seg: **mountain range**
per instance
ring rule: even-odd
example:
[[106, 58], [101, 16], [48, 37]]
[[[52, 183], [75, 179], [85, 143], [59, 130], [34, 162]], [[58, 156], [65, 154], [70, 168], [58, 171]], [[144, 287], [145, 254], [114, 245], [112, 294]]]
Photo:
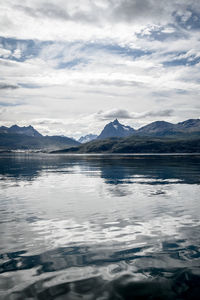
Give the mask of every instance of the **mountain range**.
[[26, 127], [27, 126], [21, 127], [17, 125], [14, 125], [10, 127], [11, 128], [4, 126], [0, 127], [0, 133], [9, 134], [9, 133], [14, 134], [20, 134], [33, 137], [40, 137], [42, 136], [38, 131], [34, 129], [31, 125]]
[[121, 125], [117, 119], [112, 122], [108, 123], [97, 138], [98, 139], [103, 139], [113, 137], [126, 137], [131, 135], [144, 136], [155, 136], [159, 137], [164, 136], [181, 135], [190, 133], [199, 133], [200, 135], [200, 119], [191, 119], [175, 124], [163, 121], [156, 121], [149, 124], [138, 129], [138, 130], [134, 129], [129, 126]]
[[105, 126], [99, 135], [95, 135], [91, 134], [81, 137], [78, 141], [81, 143], [86, 143], [96, 139], [105, 139], [115, 137], [121, 138], [126, 137], [133, 135], [142, 136], [151, 136], [158, 137], [184, 135], [189, 133], [194, 135], [195, 134], [200, 134], [200, 119], [191, 119], [175, 124], [164, 121], [156, 121], [142, 127], [137, 130], [129, 126], [124, 125], [120, 123], [116, 118], [114, 121], [107, 124]]
[[122, 125], [117, 119], [105, 126], [101, 133], [95, 140], [85, 143], [84, 143], [77, 147], [73, 147], [65, 150], [58, 151], [57, 153], [179, 153], [200, 153], [200, 119], [191, 119], [175, 124], [163, 121], [158, 121], [151, 123], [136, 130], [128, 126]]
[[17, 125], [14, 125], [9, 128], [4, 126], [0, 127], [0, 151], [7, 150], [30, 150], [28, 149], [35, 150], [53, 150], [65, 148], [74, 146], [78, 146], [80, 143], [71, 138], [60, 136], [44, 136], [31, 126], [27, 126], [21, 127]]
[[[106, 151], [115, 152], [122, 151], [120, 152], [143, 151], [171, 151], [176, 153], [177, 149], [191, 152], [190, 150], [196, 152], [200, 152], [199, 146], [200, 134], [200, 119], [191, 119], [175, 124], [163, 121], [158, 121], [151, 123], [136, 130], [128, 126], [121, 124], [116, 118], [114, 121], [107, 124], [106, 125], [98, 136], [93, 134], [89, 134], [80, 138], [78, 142], [71, 138], [60, 136], [44, 136], [33, 127], [31, 125], [22, 127], [14, 125], [9, 128], [4, 126], [0, 127], [0, 150], [18, 150], [22, 149], [41, 150], [46, 150], [51, 151], [63, 149], [67, 152], [71, 151], [86, 152], [102, 152]], [[195, 149], [194, 139], [196, 142], [196, 147]], [[179, 145], [174, 143], [176, 142], [180, 143]]]
[[89, 134], [88, 135], [82, 136], [79, 138], [78, 142], [82, 143], [86, 143], [91, 141], [97, 138], [98, 136], [99, 135]]

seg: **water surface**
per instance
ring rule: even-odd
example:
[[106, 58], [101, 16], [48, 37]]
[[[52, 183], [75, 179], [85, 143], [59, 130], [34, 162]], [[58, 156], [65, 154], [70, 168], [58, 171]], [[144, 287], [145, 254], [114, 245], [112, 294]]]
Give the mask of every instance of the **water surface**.
[[1, 187], [0, 202], [0, 299], [7, 299], [100, 299], [199, 299], [200, 291], [200, 175], [200, 156], [142, 156], [120, 155], [106, 156], [78, 156], [35, 154], [0, 155], [0, 183]]

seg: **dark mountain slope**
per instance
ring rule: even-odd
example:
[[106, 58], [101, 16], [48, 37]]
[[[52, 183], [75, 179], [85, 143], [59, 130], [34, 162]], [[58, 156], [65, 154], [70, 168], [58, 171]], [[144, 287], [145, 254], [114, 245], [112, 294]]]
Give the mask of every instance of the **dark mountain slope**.
[[200, 137], [192, 137], [188, 138], [184, 137], [183, 138], [147, 137], [132, 136], [125, 138], [113, 138], [101, 140], [97, 140], [84, 144], [80, 146], [67, 149], [61, 151], [57, 151], [57, 153], [194, 153], [200, 153]]
[[137, 130], [136, 133], [139, 135], [161, 136], [165, 136], [178, 135], [190, 133], [199, 133], [200, 135], [200, 119], [192, 119], [181, 122], [177, 124], [173, 124], [168, 122], [162, 121], [157, 121], [149, 124]]
[[9, 128], [4, 126], [0, 127], [0, 149], [3, 150], [30, 150], [28, 149], [34, 150], [39, 149], [43, 150], [67, 148], [67, 147], [78, 146], [80, 143], [72, 139], [67, 137], [55, 136], [43, 136], [31, 126], [25, 127], [20, 127], [16, 125]]
[[188, 120], [187, 120], [183, 122], [181, 122], [175, 125], [177, 130], [187, 132], [200, 132], [200, 119], [190, 119]]
[[38, 131], [34, 129], [31, 125], [26, 127], [27, 126], [21, 127], [17, 125], [14, 125], [9, 128], [4, 126], [0, 127], [0, 133], [4, 133], [17, 134], [28, 135], [26, 136], [40, 137], [42, 136]]
[[174, 130], [174, 125], [168, 122], [162, 121], [157, 121], [152, 123], [151, 123], [137, 130], [138, 135], [139, 134], [146, 135], [151, 135], [158, 136], [168, 134]]
[[103, 139], [113, 137], [124, 137], [129, 136], [135, 133], [135, 130], [132, 128], [128, 126], [122, 125], [117, 119], [112, 122], [108, 123], [104, 128], [101, 133], [97, 138], [98, 139]]

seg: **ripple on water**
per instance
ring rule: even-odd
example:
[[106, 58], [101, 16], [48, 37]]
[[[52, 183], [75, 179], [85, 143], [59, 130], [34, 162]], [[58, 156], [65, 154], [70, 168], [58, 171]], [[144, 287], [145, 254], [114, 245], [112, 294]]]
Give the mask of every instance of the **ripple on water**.
[[166, 300], [199, 299], [200, 291], [200, 221], [199, 217], [200, 209], [199, 201], [200, 185], [199, 169], [200, 163], [199, 158], [142, 158], [125, 158], [86, 157], [76, 158], [53, 156], [42, 156], [40, 160], [36, 156], [4, 158], [0, 158], [0, 182], [1, 186], [0, 209], [0, 232], [1, 236], [0, 251], [0, 298], [6, 300], [45, 299], [90, 299], [94, 300], [137, 299]]

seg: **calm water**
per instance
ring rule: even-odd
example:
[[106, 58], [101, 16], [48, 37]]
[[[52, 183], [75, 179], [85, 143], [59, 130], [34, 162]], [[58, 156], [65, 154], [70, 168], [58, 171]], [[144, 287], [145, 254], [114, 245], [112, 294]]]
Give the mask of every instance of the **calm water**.
[[17, 154], [0, 156], [0, 278], [0, 299], [73, 299], [111, 300], [118, 299], [199, 299], [200, 291], [200, 156], [88, 156], [24, 155]]

